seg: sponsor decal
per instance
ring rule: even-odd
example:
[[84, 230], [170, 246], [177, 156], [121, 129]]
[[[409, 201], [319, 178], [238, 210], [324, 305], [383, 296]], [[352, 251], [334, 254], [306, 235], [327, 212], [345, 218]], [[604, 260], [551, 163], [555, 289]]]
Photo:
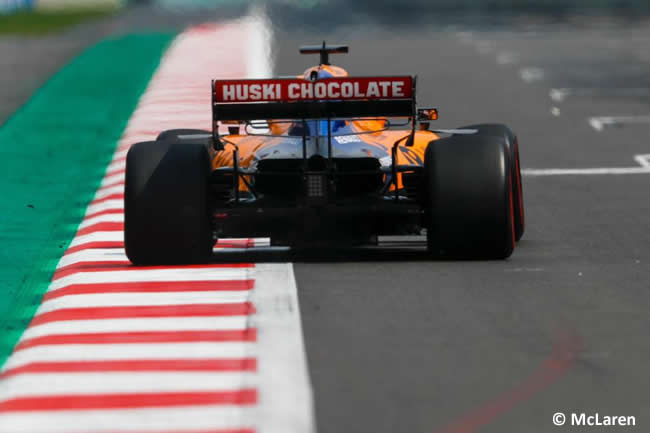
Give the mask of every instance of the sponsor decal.
[[406, 99], [412, 97], [412, 77], [408, 76], [400, 77], [358, 77], [354, 78], [342, 77], [328, 78], [316, 81], [310, 81], [302, 79], [237, 80], [220, 80], [215, 82], [215, 97], [217, 102], [227, 103], [232, 102], [279, 102], [302, 101], [331, 100], [393, 99]]
[[361, 138], [357, 135], [346, 135], [344, 136], [335, 136], [333, 137], [336, 142], [340, 144], [355, 143], [362, 142]]
[[392, 157], [389, 155], [379, 158], [380, 165], [384, 167], [391, 166], [392, 164]]

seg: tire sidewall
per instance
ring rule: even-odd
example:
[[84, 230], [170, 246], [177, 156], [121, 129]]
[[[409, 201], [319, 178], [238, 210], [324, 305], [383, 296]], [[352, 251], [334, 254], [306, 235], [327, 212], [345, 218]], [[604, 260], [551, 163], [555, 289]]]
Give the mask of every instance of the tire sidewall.
[[430, 252], [445, 258], [482, 259], [486, 258], [499, 259], [510, 257], [514, 248], [514, 221], [512, 197], [512, 175], [507, 148], [502, 138], [491, 136], [454, 136], [433, 141], [429, 144], [425, 156], [425, 183], [426, 187], [424, 217], [427, 224], [427, 241]]
[[496, 123], [493, 124], [487, 123], [485, 124], [476, 124], [462, 127], [459, 129], [477, 129], [479, 135], [493, 136], [502, 137], [505, 142], [512, 172], [513, 196], [513, 203], [515, 215], [515, 238], [517, 242], [522, 238], [525, 231], [525, 215], [522, 182], [519, 155], [519, 147], [518, 138], [508, 126]]
[[125, 185], [125, 247], [127, 255], [132, 262], [138, 264], [188, 263], [203, 260], [210, 254], [212, 245], [212, 234], [208, 193], [209, 157], [206, 148], [199, 144], [166, 141], [162, 142], [145, 142], [134, 145], [127, 154]]

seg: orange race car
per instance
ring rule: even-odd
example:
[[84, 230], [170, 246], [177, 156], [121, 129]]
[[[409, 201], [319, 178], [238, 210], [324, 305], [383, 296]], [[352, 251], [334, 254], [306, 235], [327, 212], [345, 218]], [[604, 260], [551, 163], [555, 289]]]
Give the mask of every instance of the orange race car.
[[[161, 133], [155, 142], [136, 143], [128, 152], [125, 189], [125, 254], [137, 265], [207, 260], [218, 237], [270, 237], [272, 245], [303, 247], [370, 244], [380, 235], [418, 235], [426, 231], [428, 251], [435, 257], [482, 258], [508, 258], [525, 230], [517, 138], [507, 126], [496, 124], [479, 124], [451, 130], [430, 130], [430, 122], [437, 119], [438, 110], [416, 108], [416, 77], [405, 76], [350, 77], [344, 69], [329, 64], [329, 54], [347, 52], [347, 47], [323, 45], [300, 48], [302, 53], [320, 53], [320, 63], [298, 77], [261, 80], [213, 80], [212, 89], [213, 131], [174, 129]], [[228, 125], [229, 135], [219, 134], [220, 125]]]

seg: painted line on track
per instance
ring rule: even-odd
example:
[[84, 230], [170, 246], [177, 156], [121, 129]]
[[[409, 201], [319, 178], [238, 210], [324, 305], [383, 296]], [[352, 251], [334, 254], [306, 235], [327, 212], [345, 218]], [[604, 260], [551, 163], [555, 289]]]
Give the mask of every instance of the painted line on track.
[[37, 362], [24, 366], [3, 371], [0, 375], [2, 379], [28, 373], [37, 374], [60, 373], [117, 372], [152, 372], [175, 371], [185, 372], [206, 371], [212, 372], [217, 371], [244, 371], [257, 372], [257, 363], [255, 358], [229, 359], [202, 359], [198, 360], [186, 359], [179, 359], [159, 360], [146, 358], [141, 360], [123, 360], [113, 361], [109, 360], [95, 361], [85, 360], [81, 361], [47, 362]]
[[554, 168], [548, 169], [521, 169], [521, 175], [529, 177], [552, 176], [581, 175], [619, 175], [642, 174], [650, 174], [650, 154], [644, 154], [640, 155], [635, 155], [634, 159], [640, 165], [635, 167], [610, 167], [588, 168], [564, 168], [558, 169]]
[[542, 68], [536, 67], [524, 67], [519, 70], [519, 74], [521, 79], [526, 83], [532, 83], [543, 80], [545, 77], [545, 72]]
[[[130, 121], [85, 218], [60, 263], [40, 307], [0, 373], [0, 432], [5, 433], [97, 433], [121, 431], [136, 433], [206, 432], [235, 433], [314, 432], [311, 384], [308, 375], [292, 264], [212, 264], [196, 266], [160, 266], [137, 268], [129, 264], [123, 249], [123, 196], [125, 162], [128, 149], [134, 142], [154, 139], [160, 131], [178, 127], [210, 130], [210, 95], [207, 84], [214, 78], [262, 77], [271, 75], [269, 25], [259, 9], [239, 22], [194, 27], [179, 35], [166, 53]], [[216, 245], [214, 254], [268, 245], [268, 239], [224, 239]]]
[[[34, 431], [52, 433], [88, 433], [87, 425], [98, 426], [91, 431], [95, 433], [199, 433], [255, 433], [255, 427], [245, 422], [256, 418], [256, 409], [250, 405], [222, 404], [207, 404], [178, 407], [158, 407], [116, 408], [111, 411], [108, 419], [106, 410], [88, 410], [70, 409], [63, 411], [52, 411], [44, 410], [29, 412], [7, 412], [3, 417], [2, 425], [6, 432], [30, 432]], [[116, 430], [116, 426], [129, 426], [127, 429]], [[233, 424], [243, 425], [246, 427], [231, 428]], [[25, 430], [24, 425], [29, 425], [31, 430]], [[29, 417], [29, 424], [25, 423], [25, 417]]]
[[[27, 398], [38, 392], [40, 396], [56, 396], [62, 394], [90, 394], [127, 393], [137, 393], [144, 389], [151, 393], [176, 392], [180, 381], [184, 384], [184, 392], [210, 392], [214, 390], [216, 383], [220, 389], [240, 389], [255, 383], [255, 372], [232, 371], [228, 372], [140, 372], [136, 375], [130, 372], [102, 372], [71, 373], [67, 374], [55, 373], [45, 373], [37, 375], [18, 375], [6, 380], [6, 387], [0, 393], [0, 400], [20, 398]], [[44, 390], [42, 386], [43, 381], [49, 382], [50, 386]]]
[[[256, 343], [228, 342], [215, 343], [211, 342], [191, 342], [187, 343], [160, 343], [138, 344], [119, 344], [92, 346], [81, 344], [73, 344], [36, 347], [16, 352], [8, 360], [2, 371], [34, 363], [58, 361], [72, 362], [83, 361], [114, 361], [156, 359], [161, 360], [181, 359], [186, 360], [227, 359], [239, 359], [249, 357], [256, 357]], [[5, 413], [0, 412], [0, 426], [3, 426], [3, 433], [9, 433], [2, 423]], [[26, 419], [22, 431], [29, 431], [30, 421]], [[90, 425], [85, 428], [90, 432], [95, 430], [96, 425]], [[36, 406], [32, 409], [36, 411], [43, 409]], [[182, 390], [182, 383], [177, 386]], [[47, 384], [43, 383], [45, 389]]]
[[53, 335], [65, 335], [72, 330], [78, 334], [91, 334], [113, 332], [145, 332], [154, 329], [161, 331], [199, 331], [213, 328], [221, 330], [243, 330], [248, 328], [248, 319], [246, 315], [238, 316], [202, 316], [184, 317], [181, 321], [176, 317], [145, 317], [123, 318], [96, 320], [88, 319], [54, 321], [27, 328], [22, 336], [22, 341], [26, 341], [41, 337]]
[[531, 399], [537, 394], [550, 386], [566, 375], [573, 367], [578, 360], [583, 346], [581, 339], [574, 333], [569, 333], [565, 335], [558, 335], [550, 354], [530, 376], [524, 378], [512, 388], [496, 396], [470, 411], [440, 430], [436, 430], [436, 433], [479, 433], [484, 427], [510, 411], [517, 406]]
[[551, 99], [556, 102], [563, 102], [570, 97], [618, 97], [635, 98], [650, 97], [650, 88], [552, 88], [549, 93]]
[[590, 117], [587, 122], [597, 131], [601, 132], [605, 129], [609, 127], [619, 126], [627, 124], [650, 124], [650, 115], [640, 115], [636, 116], [604, 116]]

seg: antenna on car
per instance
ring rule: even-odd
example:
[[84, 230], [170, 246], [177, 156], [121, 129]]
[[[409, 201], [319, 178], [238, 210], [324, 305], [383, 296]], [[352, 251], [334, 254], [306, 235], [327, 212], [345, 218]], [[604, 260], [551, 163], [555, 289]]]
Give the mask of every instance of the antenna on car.
[[348, 53], [350, 48], [346, 45], [327, 45], [325, 41], [323, 41], [322, 45], [308, 45], [300, 47], [300, 54], [320, 54], [320, 65], [329, 65], [329, 54], [340, 53]]

